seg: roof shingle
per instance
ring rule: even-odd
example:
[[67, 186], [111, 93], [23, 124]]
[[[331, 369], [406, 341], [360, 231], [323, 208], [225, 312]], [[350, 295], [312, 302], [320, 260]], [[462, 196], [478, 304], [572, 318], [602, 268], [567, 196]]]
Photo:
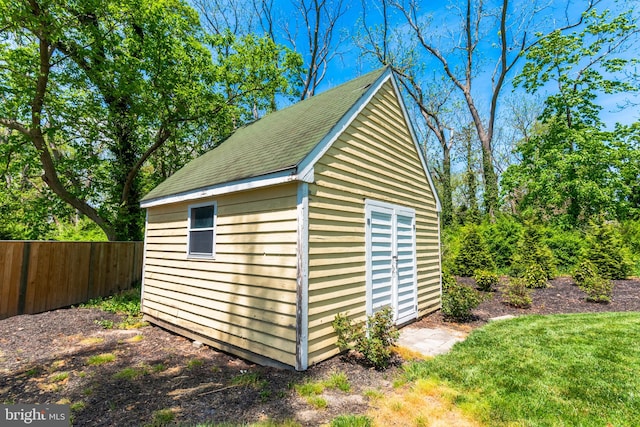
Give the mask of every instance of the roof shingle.
[[271, 113], [260, 119], [237, 130], [226, 140], [217, 147], [190, 162], [143, 197], [142, 202], [214, 186], [229, 183], [296, 168], [300, 163], [324, 137], [330, 134], [332, 130], [348, 112], [387, 69], [383, 68], [364, 75], [320, 94], [299, 102], [287, 108]]

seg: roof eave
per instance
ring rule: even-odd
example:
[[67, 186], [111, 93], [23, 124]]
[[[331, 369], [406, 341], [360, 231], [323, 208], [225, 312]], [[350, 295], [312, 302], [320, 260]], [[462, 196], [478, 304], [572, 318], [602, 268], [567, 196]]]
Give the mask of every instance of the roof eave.
[[298, 181], [312, 183], [314, 178], [313, 168], [304, 172], [304, 174], [298, 173], [298, 168], [295, 166], [259, 176], [243, 179], [200, 188], [166, 196], [144, 200], [140, 204], [141, 208], [149, 208], [169, 204], [195, 200], [210, 197], [219, 196], [235, 192], [251, 190], [291, 182]]

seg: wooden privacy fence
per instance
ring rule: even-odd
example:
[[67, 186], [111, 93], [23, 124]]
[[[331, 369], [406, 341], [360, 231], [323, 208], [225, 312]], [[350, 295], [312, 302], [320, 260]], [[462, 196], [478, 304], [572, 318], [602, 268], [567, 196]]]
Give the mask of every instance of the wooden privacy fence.
[[84, 302], [99, 296], [108, 296], [122, 290], [128, 289], [141, 280], [142, 272], [143, 242], [67, 242], [45, 241], [0, 241], [0, 319], [20, 314], [33, 314]]

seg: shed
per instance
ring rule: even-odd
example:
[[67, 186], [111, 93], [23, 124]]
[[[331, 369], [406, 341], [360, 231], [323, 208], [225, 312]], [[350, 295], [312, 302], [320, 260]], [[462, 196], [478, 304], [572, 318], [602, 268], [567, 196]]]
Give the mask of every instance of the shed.
[[147, 209], [143, 271], [142, 310], [147, 321], [257, 363], [285, 365], [301, 370], [339, 353], [331, 322], [339, 312], [362, 319], [385, 306], [391, 306], [399, 326], [440, 308], [441, 274], [439, 220], [440, 205], [424, 158], [403, 103], [394, 73], [385, 67], [269, 115], [237, 130], [219, 146], [190, 162], [142, 198], [141, 206]]

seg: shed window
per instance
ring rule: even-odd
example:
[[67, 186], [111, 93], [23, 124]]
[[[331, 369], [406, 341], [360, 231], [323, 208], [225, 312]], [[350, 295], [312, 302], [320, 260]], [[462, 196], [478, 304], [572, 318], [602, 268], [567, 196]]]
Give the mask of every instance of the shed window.
[[215, 234], [216, 212], [216, 203], [203, 204], [193, 205], [189, 207], [188, 235], [188, 256], [212, 258], [215, 254]]

